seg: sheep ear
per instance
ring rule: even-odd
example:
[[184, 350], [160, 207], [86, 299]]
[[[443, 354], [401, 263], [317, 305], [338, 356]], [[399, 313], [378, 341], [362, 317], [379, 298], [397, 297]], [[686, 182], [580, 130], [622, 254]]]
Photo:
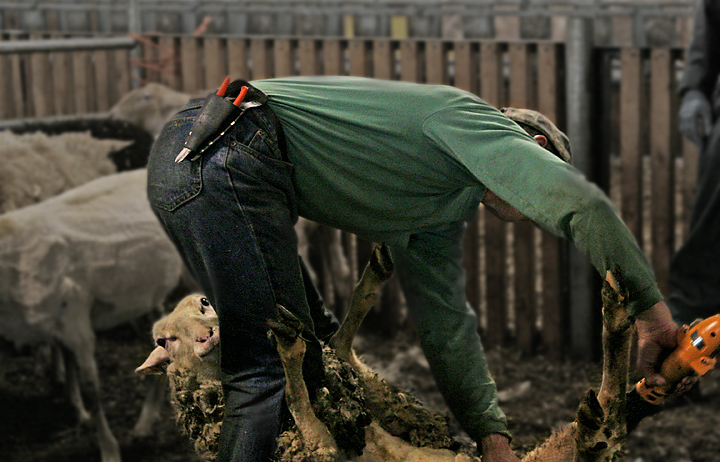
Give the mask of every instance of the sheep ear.
[[161, 374], [165, 373], [165, 366], [171, 362], [171, 359], [168, 352], [164, 348], [157, 346], [151, 353], [142, 365], [137, 368], [134, 372], [140, 375]]

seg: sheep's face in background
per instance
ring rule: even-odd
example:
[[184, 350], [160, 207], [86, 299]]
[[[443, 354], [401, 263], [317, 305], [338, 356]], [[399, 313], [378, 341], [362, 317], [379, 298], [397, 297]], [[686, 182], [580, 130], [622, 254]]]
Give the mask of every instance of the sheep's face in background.
[[156, 138], [165, 124], [176, 112], [190, 100], [190, 95], [176, 91], [157, 83], [150, 83], [128, 93], [110, 109], [109, 114], [110, 119], [126, 121], [144, 129]]
[[220, 357], [220, 344], [218, 320], [217, 314], [206, 297], [196, 294], [185, 297], [172, 312], [155, 323], [153, 327], [153, 337], [157, 346], [145, 362], [135, 371], [142, 374], [162, 373], [163, 365], [168, 365], [168, 372], [191, 370], [209, 378], [217, 378], [219, 373]]

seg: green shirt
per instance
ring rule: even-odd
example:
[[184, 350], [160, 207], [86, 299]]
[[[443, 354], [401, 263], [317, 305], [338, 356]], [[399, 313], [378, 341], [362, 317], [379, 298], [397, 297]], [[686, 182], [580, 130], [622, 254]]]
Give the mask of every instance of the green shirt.
[[631, 310], [648, 308], [662, 299], [649, 262], [603, 192], [586, 180], [580, 172], [541, 147], [516, 124], [475, 95], [452, 87], [345, 77], [281, 78], [251, 82], [269, 96], [269, 104], [281, 121], [288, 143], [289, 160], [293, 163], [299, 213], [306, 218], [353, 233], [368, 240], [390, 244], [409, 307], [433, 373], [451, 408], [470, 435], [476, 439], [492, 432], [504, 432], [504, 417], [497, 407], [494, 384], [488, 373], [477, 335], [477, 321], [464, 296], [465, 279], [461, 263], [464, 222], [474, 215], [485, 192], [488, 188], [541, 227], [572, 242], [587, 255], [601, 275], [618, 265], [631, 292]]

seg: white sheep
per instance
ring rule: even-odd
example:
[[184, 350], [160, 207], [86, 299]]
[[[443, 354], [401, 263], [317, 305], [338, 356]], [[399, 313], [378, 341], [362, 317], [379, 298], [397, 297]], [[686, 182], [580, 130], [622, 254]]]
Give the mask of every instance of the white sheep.
[[109, 155], [130, 144], [130, 141], [93, 138], [89, 131], [79, 132], [70, 132], [59, 135], [48, 135], [41, 132], [18, 134], [6, 130], [0, 132], [0, 162], [3, 166], [0, 170], [0, 213], [6, 212], [36, 203], [99, 177], [118, 172], [116, 167]]
[[[102, 177], [37, 204], [0, 215], [0, 335], [19, 347], [52, 341], [62, 348], [69, 380], [76, 377], [97, 432], [103, 462], [120, 462], [120, 450], [103, 414], [99, 379], [95, 358], [95, 331], [115, 327], [160, 308], [172, 290], [177, 287], [183, 270], [182, 260], [152, 212], [146, 196], [146, 171], [142, 169]], [[82, 420], [82, 404], [75, 403]], [[68, 386], [71, 391], [76, 387], [70, 382]], [[81, 399], [78, 392], [73, 399]]]
[[[408, 394], [388, 384], [357, 358], [352, 348], [352, 340], [364, 316], [372, 306], [379, 291], [392, 272], [392, 264], [387, 248], [376, 249], [355, 291], [352, 305], [341, 328], [325, 350], [327, 380], [312, 405], [301, 375], [305, 344], [301, 337], [302, 325], [291, 313], [278, 305], [277, 319], [267, 321], [275, 336], [286, 377], [286, 400], [297, 427], [280, 435], [278, 460], [282, 462], [333, 462], [343, 460], [359, 462], [480, 462], [477, 457], [450, 449], [452, 440], [442, 418], [422, 406]], [[213, 460], [222, 416], [220, 395], [217, 315], [203, 295], [195, 295], [182, 301], [171, 315], [157, 322], [153, 330], [157, 346], [144, 363], [136, 369], [137, 373], [161, 373], [165, 365], [174, 394], [173, 403], [183, 430], [194, 440], [199, 453], [205, 460]], [[624, 399], [628, 373], [631, 319], [626, 312], [627, 295], [609, 273], [603, 292], [605, 367], [599, 395], [589, 392], [579, 407], [576, 421], [554, 432], [547, 441], [526, 456], [523, 462], [564, 462], [587, 461], [608, 462], [616, 457], [626, 437]], [[418, 433], [424, 434], [423, 444], [408, 439], [411, 434], [418, 440]], [[412, 432], [396, 431], [407, 425], [412, 426]]]
[[[164, 85], [157, 83], [149, 83], [124, 95], [108, 112], [111, 119], [127, 121], [149, 132], [153, 137], [157, 138], [166, 122], [183, 106], [194, 96], [190, 94], [176, 91]], [[205, 97], [207, 93], [201, 96]]]

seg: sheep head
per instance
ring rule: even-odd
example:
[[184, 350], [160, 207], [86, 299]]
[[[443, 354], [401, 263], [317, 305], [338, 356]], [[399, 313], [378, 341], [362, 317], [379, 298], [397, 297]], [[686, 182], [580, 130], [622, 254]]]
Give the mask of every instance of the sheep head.
[[110, 119], [126, 121], [144, 129], [156, 138], [167, 121], [191, 99], [191, 95], [176, 91], [164, 85], [156, 83], [150, 83], [128, 93], [110, 109], [109, 114]]
[[181, 371], [192, 371], [199, 376], [217, 380], [219, 376], [220, 364], [220, 347], [219, 326], [217, 314], [207, 298], [202, 295], [195, 294], [183, 298], [171, 313], [157, 321], [153, 327], [153, 337], [157, 346], [141, 366], [137, 368], [135, 372], [142, 375], [149, 374], [162, 374], [166, 365], [168, 372]]

